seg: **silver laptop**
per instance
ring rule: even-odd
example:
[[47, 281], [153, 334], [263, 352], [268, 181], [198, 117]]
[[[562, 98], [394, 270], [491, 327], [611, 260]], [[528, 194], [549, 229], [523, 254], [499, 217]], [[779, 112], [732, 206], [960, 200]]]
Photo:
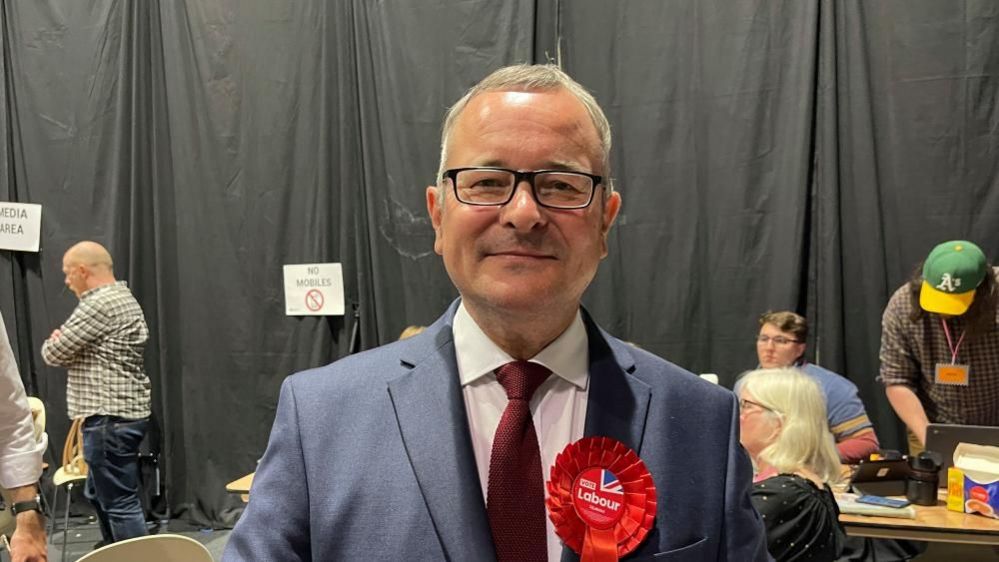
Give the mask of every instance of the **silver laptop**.
[[930, 423], [927, 429], [926, 444], [926, 450], [938, 452], [942, 457], [943, 463], [940, 473], [940, 487], [947, 487], [947, 469], [953, 465], [953, 452], [957, 445], [962, 442], [981, 445], [999, 446], [999, 427], [949, 424]]

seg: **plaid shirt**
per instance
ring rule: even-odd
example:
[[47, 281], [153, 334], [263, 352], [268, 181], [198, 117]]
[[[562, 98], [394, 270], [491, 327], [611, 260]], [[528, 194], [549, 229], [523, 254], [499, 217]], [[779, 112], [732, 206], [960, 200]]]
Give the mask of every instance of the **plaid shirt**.
[[150, 382], [143, 368], [143, 353], [148, 337], [148, 331], [141, 308], [123, 280], [84, 292], [80, 298], [80, 303], [60, 329], [62, 333], [59, 338], [46, 340], [42, 347], [42, 354], [47, 365], [68, 367], [67, 396], [67, 407], [70, 418], [85, 417], [93, 415], [114, 415], [133, 420], [150, 416]]
[[[913, 306], [907, 285], [897, 290], [890, 300], [883, 315], [880, 357], [880, 378], [885, 385], [903, 385], [912, 389], [920, 399], [930, 422], [995, 426], [999, 426], [999, 312], [991, 329], [973, 339], [965, 339], [960, 346], [956, 363], [970, 365], [968, 386], [935, 384], [935, 366], [939, 363], [951, 363], [952, 357], [939, 315], [926, 313], [916, 322], [909, 321]], [[961, 337], [966, 325], [964, 317], [953, 317], [947, 321], [954, 344]], [[999, 274], [999, 267], [993, 272]]]

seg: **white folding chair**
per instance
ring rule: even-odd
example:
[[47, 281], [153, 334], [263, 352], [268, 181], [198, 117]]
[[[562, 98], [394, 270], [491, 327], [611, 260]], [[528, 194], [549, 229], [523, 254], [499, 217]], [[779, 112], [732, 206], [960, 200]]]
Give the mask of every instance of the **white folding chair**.
[[213, 562], [213, 558], [207, 548], [197, 541], [186, 536], [173, 534], [159, 534], [134, 538], [110, 544], [93, 551], [80, 558], [76, 562]]

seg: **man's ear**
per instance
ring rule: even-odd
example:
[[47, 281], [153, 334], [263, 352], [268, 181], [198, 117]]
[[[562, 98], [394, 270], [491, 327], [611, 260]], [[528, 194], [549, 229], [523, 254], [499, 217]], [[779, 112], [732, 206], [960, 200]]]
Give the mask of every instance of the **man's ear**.
[[616, 191], [609, 195], [604, 203], [603, 216], [603, 221], [602, 225], [603, 233], [606, 236], [616, 219], [620, 210], [621, 202], [621, 195]]
[[95, 278], [94, 270], [91, 266], [85, 265], [80, 265], [80, 277], [89, 288], [90, 279]]
[[426, 188], [426, 201], [428, 214], [435, 232], [435, 236], [434, 249], [437, 254], [442, 254], [442, 238], [441, 234], [443, 209], [444, 205], [444, 192], [436, 186], [432, 185]]
[[804, 356], [807, 344], [803, 342], [795, 343], [794, 345], [797, 352], [796, 355], [799, 361], [804, 361]]
[[608, 196], [603, 202], [601, 230], [601, 236], [602, 252], [601, 257], [606, 257], [608, 252], [607, 243], [607, 236], [616, 219], [620, 210], [621, 202], [621, 197], [619, 193], [615, 191]]

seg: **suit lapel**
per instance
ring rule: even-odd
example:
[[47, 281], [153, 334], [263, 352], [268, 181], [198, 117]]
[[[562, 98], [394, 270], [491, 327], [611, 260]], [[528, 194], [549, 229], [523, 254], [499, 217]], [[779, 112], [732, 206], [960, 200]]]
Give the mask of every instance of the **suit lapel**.
[[447, 314], [418, 338], [434, 345], [422, 359], [402, 359], [403, 365], [412, 366], [411, 371], [389, 382], [388, 388], [405, 448], [438, 536], [447, 558], [451, 560], [493, 560], [495, 554], [473, 451], [455, 357], [450, 321], [456, 307], [452, 306]]
[[[584, 309], [584, 320], [586, 324], [589, 343], [589, 387], [584, 436], [605, 436], [618, 440], [639, 454], [643, 440], [648, 407], [651, 397], [651, 388], [633, 374], [636, 368], [634, 361], [625, 346], [612, 338], [596, 326]], [[580, 558], [571, 548], [563, 546], [561, 562], [576, 562]]]
[[611, 339], [591, 321], [588, 315], [584, 315], [588, 331], [590, 363], [589, 372], [589, 390], [584, 435], [589, 436], [606, 436], [616, 439], [640, 454], [644, 435], [646, 416], [651, 396], [651, 388], [631, 373], [635, 371], [635, 363], [625, 346]]

